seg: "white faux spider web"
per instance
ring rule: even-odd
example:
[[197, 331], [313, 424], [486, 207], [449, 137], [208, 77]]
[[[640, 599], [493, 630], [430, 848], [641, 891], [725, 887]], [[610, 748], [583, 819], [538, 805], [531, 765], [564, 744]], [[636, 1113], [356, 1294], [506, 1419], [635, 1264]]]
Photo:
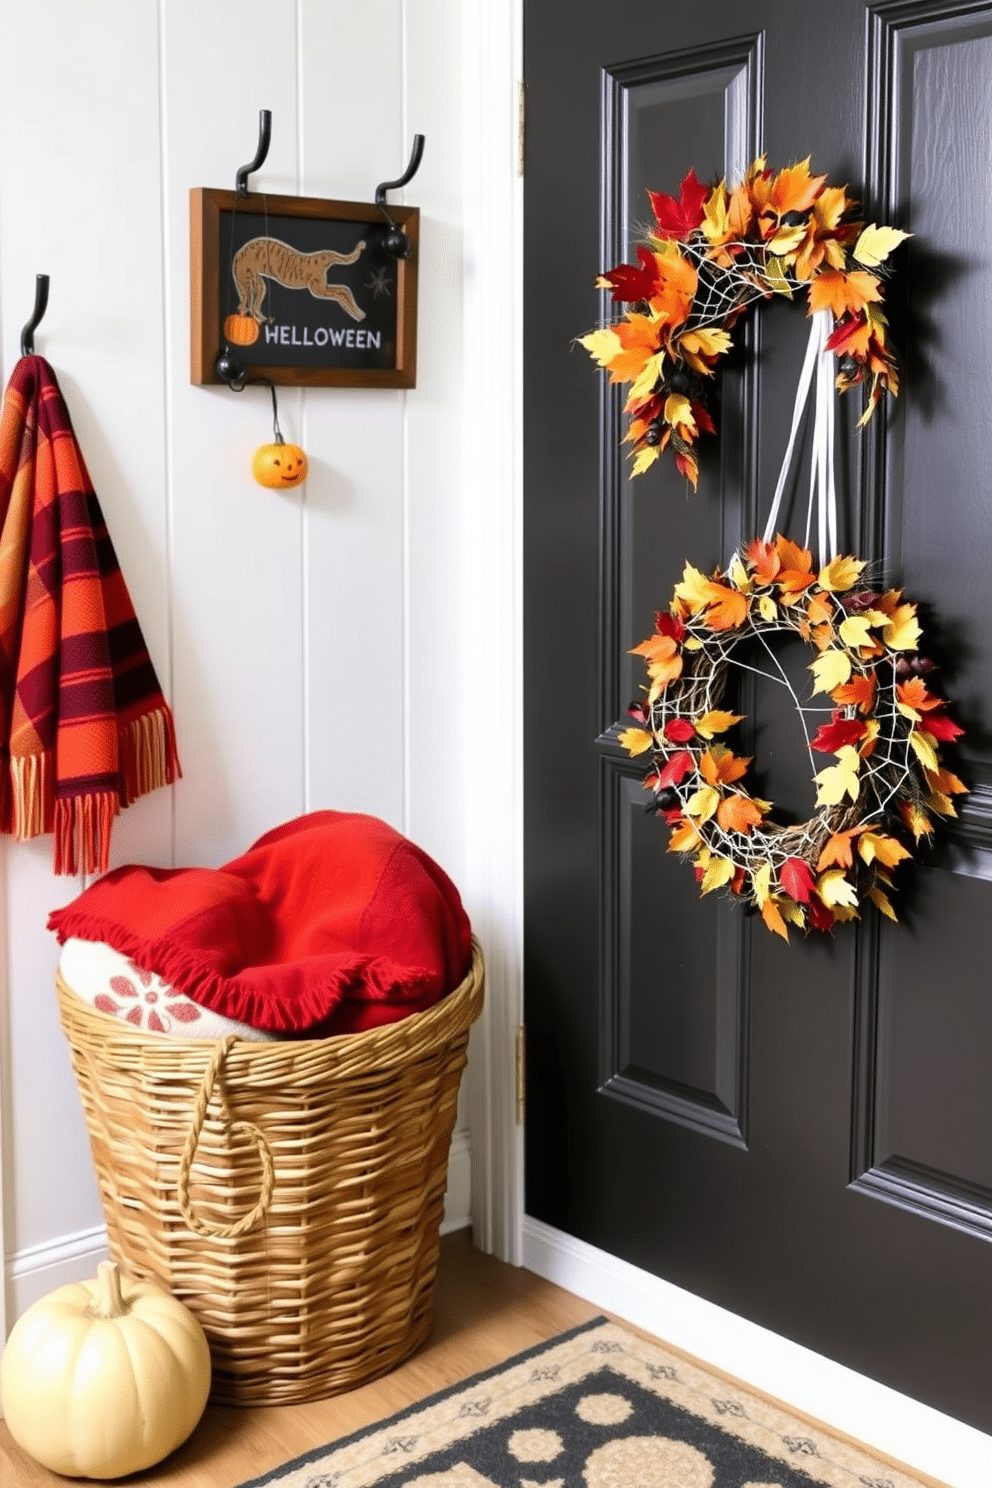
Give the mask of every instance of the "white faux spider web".
[[680, 243], [680, 254], [694, 263], [698, 278], [697, 288], [686, 324], [690, 330], [715, 324], [722, 325], [733, 315], [757, 300], [767, 298], [780, 289], [784, 276], [769, 277], [767, 269], [767, 251], [763, 246], [746, 243], [735, 245], [732, 268], [717, 263], [711, 256], [713, 249], [704, 236], [693, 236]]
[[[725, 830], [714, 815], [704, 822], [689, 816], [685, 808], [699, 787], [698, 768], [691, 771], [685, 781], [671, 787], [687, 820], [692, 820], [706, 848], [752, 874], [768, 862], [777, 874], [788, 857], [799, 857], [814, 866], [828, 837], [856, 825], [881, 825], [892, 801], [901, 797], [922, 804], [923, 793], [915, 777], [909, 720], [899, 712], [896, 696], [896, 659], [889, 654], [875, 663], [876, 703], [871, 716], [880, 726], [873, 753], [860, 763], [858, 799], [819, 809], [807, 822], [785, 826], [767, 819], [747, 832]], [[767, 638], [777, 632], [800, 633], [801, 618], [792, 619], [787, 610], [770, 622], [762, 622], [749, 612], [746, 624], [732, 633], [687, 629], [705, 644], [701, 651], [685, 653], [687, 668], [650, 707], [650, 726], [657, 742], [655, 757], [659, 770], [669, 756], [687, 747], [664, 739], [664, 725], [677, 718], [695, 720], [720, 708], [731, 665], [750, 671], [786, 687], [802, 721], [813, 773], [818, 773], [806, 716], [834, 713], [838, 705], [803, 706]], [[734, 658], [733, 650], [749, 637], [761, 642], [778, 676]], [[850, 705], [841, 710], [845, 718], [856, 718], [858, 709]], [[845, 610], [834, 600], [837, 617], [847, 618]], [[829, 765], [829, 755], [823, 755], [819, 770]], [[709, 744], [695, 741], [700, 753]]]

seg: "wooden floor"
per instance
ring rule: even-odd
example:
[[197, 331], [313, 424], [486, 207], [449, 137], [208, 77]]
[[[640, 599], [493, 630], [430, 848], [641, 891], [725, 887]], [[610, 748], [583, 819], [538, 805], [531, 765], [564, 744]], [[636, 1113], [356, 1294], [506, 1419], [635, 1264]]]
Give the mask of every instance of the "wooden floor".
[[[143, 1488], [231, 1488], [317, 1446], [346, 1435], [596, 1315], [600, 1310], [526, 1271], [499, 1262], [473, 1249], [468, 1229], [443, 1239], [433, 1330], [426, 1344], [413, 1358], [386, 1377], [348, 1393], [327, 1400], [296, 1406], [237, 1408], [210, 1406], [190, 1440], [160, 1467], [126, 1480]], [[38, 1466], [13, 1443], [4, 1423], [0, 1420], [0, 1486], [16, 1488], [66, 1488], [67, 1480]]]

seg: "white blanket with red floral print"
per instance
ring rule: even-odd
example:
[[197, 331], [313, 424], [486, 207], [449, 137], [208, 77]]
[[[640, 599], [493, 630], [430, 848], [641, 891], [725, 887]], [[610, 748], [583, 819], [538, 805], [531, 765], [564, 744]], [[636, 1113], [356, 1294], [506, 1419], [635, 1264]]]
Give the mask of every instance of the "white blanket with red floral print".
[[126, 1021], [145, 1032], [176, 1037], [218, 1039], [230, 1034], [246, 1040], [274, 1041], [279, 1035], [260, 1031], [211, 1011], [170, 986], [156, 975], [135, 966], [133, 962], [105, 943], [69, 937], [62, 948], [59, 967], [64, 983], [82, 1000], [102, 1013]]

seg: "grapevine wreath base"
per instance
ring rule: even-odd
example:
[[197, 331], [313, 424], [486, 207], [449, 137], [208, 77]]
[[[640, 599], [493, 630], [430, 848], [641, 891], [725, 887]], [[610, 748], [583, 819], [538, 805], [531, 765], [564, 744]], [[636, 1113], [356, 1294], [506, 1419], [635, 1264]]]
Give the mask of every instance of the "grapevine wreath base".
[[[629, 710], [639, 725], [622, 731], [619, 742], [634, 756], [651, 753], [652, 767], [644, 783], [671, 829], [669, 850], [691, 857], [703, 895], [720, 888], [758, 909], [767, 928], [788, 941], [788, 924], [819, 932], [856, 917], [866, 896], [890, 919], [897, 918], [888, 895], [892, 871], [934, 827], [930, 815], [956, 816], [953, 798], [967, 787], [940, 762], [939, 743], [954, 741], [963, 732], [924, 682], [934, 665], [917, 654], [921, 634], [915, 607], [897, 590], [878, 592], [862, 584], [865, 562], [850, 556], [837, 556], [817, 572], [809, 551], [779, 535], [773, 543], [757, 539], [738, 551], [727, 568], [707, 577], [687, 562], [668, 611], [656, 614], [655, 633], [633, 650], [645, 659], [649, 681], [644, 699]], [[780, 681], [793, 691], [767, 639], [776, 632], [793, 632], [815, 648], [813, 693], [830, 698], [829, 718], [808, 742], [817, 786], [816, 812], [807, 822], [783, 826], [770, 819], [773, 804], [750, 794], [744, 782], [750, 762], [720, 741], [742, 718], [720, 708], [736, 647], [750, 638], [765, 648]], [[814, 751], [833, 759], [817, 771]]]

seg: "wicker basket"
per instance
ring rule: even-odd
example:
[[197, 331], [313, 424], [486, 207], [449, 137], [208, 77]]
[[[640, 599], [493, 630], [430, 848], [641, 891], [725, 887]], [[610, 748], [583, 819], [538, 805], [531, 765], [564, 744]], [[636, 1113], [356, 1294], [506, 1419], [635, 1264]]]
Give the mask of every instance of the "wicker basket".
[[58, 980], [59, 1007], [85, 1112], [112, 1256], [138, 1276], [157, 1279], [192, 1309], [208, 1334], [213, 1362], [213, 1399], [234, 1403], [290, 1403], [330, 1395], [386, 1372], [415, 1350], [430, 1329], [449, 1148], [470, 1026], [482, 1009], [484, 965], [476, 942], [470, 973], [460, 987], [430, 1009], [379, 1029], [321, 1040], [267, 1043], [156, 1038], [92, 1010]]

